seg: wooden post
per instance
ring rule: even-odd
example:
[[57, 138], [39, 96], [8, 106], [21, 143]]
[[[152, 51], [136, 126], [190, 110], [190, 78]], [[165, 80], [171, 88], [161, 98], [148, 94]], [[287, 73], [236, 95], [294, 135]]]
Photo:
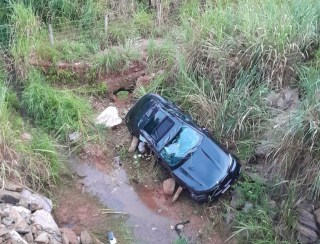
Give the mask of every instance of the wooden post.
[[109, 19], [108, 15], [105, 15], [104, 24], [105, 34], [107, 38], [108, 32], [108, 23]]
[[49, 37], [51, 46], [55, 45], [54, 44], [54, 38], [52, 26], [53, 25], [49, 24]]
[[157, 0], [156, 2], [157, 14], [157, 19], [158, 25], [160, 25], [162, 21], [162, 7], [161, 0]]

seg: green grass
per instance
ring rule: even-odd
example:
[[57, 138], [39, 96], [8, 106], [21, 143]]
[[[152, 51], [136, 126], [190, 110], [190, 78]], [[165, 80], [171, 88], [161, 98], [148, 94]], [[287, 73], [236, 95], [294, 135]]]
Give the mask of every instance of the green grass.
[[[188, 3], [183, 7], [181, 15], [181, 25], [175, 32], [176, 39], [184, 44], [188, 70], [193, 70], [200, 74], [213, 78], [219, 78], [216, 73], [218, 68], [225, 68], [230, 81], [234, 78], [234, 74], [243, 68], [249, 69], [258, 68], [263, 78], [272, 86], [281, 86], [285, 79], [291, 79], [285, 76], [294, 65], [304, 59], [302, 55], [310, 45], [317, 45], [319, 33], [317, 26], [320, 11], [320, 7], [317, 1], [311, 0], [302, 4], [300, 0], [281, 1], [269, 0], [260, 2], [256, 1], [241, 0], [235, 4], [231, 1], [218, 1], [215, 5], [209, 4], [202, 11]], [[197, 4], [198, 0], [190, 2]]]
[[[12, 10], [12, 14], [10, 17], [10, 24], [12, 25], [11, 30], [11, 38], [12, 42], [10, 46], [10, 50], [15, 62], [20, 64], [20, 66], [24, 66], [23, 64], [27, 62], [27, 58], [29, 58], [40, 31], [40, 23], [37, 17], [34, 13], [34, 10], [31, 5], [27, 6], [21, 3], [11, 3]], [[23, 73], [24, 69], [21, 68]]]
[[33, 70], [29, 74], [28, 78], [29, 84], [24, 90], [22, 96], [22, 105], [25, 110], [27, 115], [31, 118], [35, 124], [45, 129], [48, 133], [55, 134], [63, 141], [66, 141], [69, 133], [76, 131], [86, 134], [86, 125], [90, 125], [91, 106], [86, 101], [74, 95], [71, 91], [63, 90], [59, 90], [52, 87], [45, 83], [44, 77], [37, 71]]
[[121, 72], [127, 69], [132, 61], [139, 60], [141, 59], [141, 54], [138, 49], [129, 43], [125, 44], [127, 45], [112, 47], [108, 49], [103, 53], [96, 56], [96, 69], [100, 70], [100, 72]]
[[[15, 178], [36, 190], [44, 189], [44, 187], [49, 187], [58, 179], [58, 175], [62, 167], [61, 161], [59, 156], [53, 139], [47, 134], [41, 131], [33, 129], [27, 124], [25, 124], [20, 116], [16, 111], [17, 105], [17, 99], [12, 91], [8, 89], [2, 80], [0, 83], [0, 124], [1, 128], [0, 137], [0, 161], [1, 159], [0, 176], [2, 179]], [[31, 141], [22, 139], [22, 133], [29, 133], [31, 136]]]
[[143, 9], [140, 10], [134, 14], [133, 19], [133, 23], [134, 25], [137, 29], [141, 36], [141, 37], [145, 38], [149, 36], [153, 31], [154, 26], [153, 15], [147, 12]]

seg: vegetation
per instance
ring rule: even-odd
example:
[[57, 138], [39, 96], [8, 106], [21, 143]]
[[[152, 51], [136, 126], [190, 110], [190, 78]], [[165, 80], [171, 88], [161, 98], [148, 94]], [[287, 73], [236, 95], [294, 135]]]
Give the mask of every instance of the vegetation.
[[[244, 242], [261, 243], [282, 243], [294, 240], [295, 215], [293, 210], [300, 197], [318, 201], [320, 196], [319, 94], [320, 90], [319, 75], [319, 36], [320, 4], [315, 0], [262, 1], [248, 0], [230, 1], [226, 0], [208, 1], [193, 0], [173, 1], [163, 1], [162, 12], [155, 8], [149, 8], [146, 1], [133, 1], [129, 4], [125, 1], [77, 0], [46, 1], [23, 0], [1, 2], [0, 7], [9, 10], [0, 12], [0, 51], [6, 54], [1, 56], [0, 83], [0, 143], [1, 177], [15, 175], [37, 189], [55, 182], [62, 164], [55, 144], [65, 142], [70, 132], [80, 131], [83, 135], [87, 134], [91, 125], [90, 108], [86, 97], [95, 93], [104, 94], [108, 87], [89, 83], [76, 89], [80, 76], [86, 76], [91, 81], [108, 73], [123, 73], [133, 61], [146, 62], [146, 72], [154, 77], [149, 86], [137, 83], [136, 96], [150, 92], [158, 92], [174, 101], [193, 116], [200, 124], [212, 131], [216, 138], [236, 153], [249, 171], [261, 174], [269, 180], [267, 185], [245, 176], [235, 188], [241, 196], [240, 206], [248, 202], [254, 205], [250, 210], [236, 209], [236, 222], [233, 227], [233, 236]], [[297, 89], [297, 100], [285, 109], [268, 104], [269, 94], [280, 94], [283, 88]], [[89, 68], [79, 75], [72, 70], [54, 70], [60, 62], [70, 64], [74, 62], [90, 64]], [[49, 46], [47, 24], [53, 24], [55, 45]], [[28, 143], [19, 139], [27, 127], [33, 139]], [[268, 149], [262, 160], [255, 155], [260, 144]], [[104, 17], [106, 13], [110, 15], [106, 34], [104, 25]], [[26, 177], [21, 174], [22, 169], [32, 170], [30, 176]], [[30, 123], [23, 121], [20, 112], [30, 118]], [[270, 201], [276, 201], [277, 209], [270, 207]], [[41, 69], [35, 68], [39, 63], [48, 65]], [[17, 157], [23, 159], [21, 165], [16, 164]], [[61, 90], [61, 84], [71, 88]]]

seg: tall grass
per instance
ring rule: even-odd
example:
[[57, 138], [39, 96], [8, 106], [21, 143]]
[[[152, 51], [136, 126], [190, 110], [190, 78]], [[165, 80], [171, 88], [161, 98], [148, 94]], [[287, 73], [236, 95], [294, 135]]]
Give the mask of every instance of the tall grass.
[[97, 55], [95, 59], [96, 59], [95, 64], [96, 68], [102, 72], [121, 72], [127, 69], [132, 61], [139, 60], [141, 60], [141, 53], [129, 42], [124, 45], [121, 45], [113, 47], [107, 50], [103, 53]]
[[11, 47], [11, 53], [16, 63], [20, 63], [21, 67], [26, 61], [26, 59], [30, 57], [33, 47], [36, 41], [40, 31], [40, 23], [37, 17], [34, 13], [34, 10], [31, 5], [27, 6], [21, 3], [12, 3], [11, 8], [12, 6], [12, 14], [10, 20], [10, 24], [14, 27], [11, 27], [11, 33], [12, 37], [11, 38], [12, 42]]
[[214, 4], [209, 4], [203, 9], [194, 6], [190, 7], [190, 3], [186, 3], [181, 12], [181, 25], [176, 32], [176, 38], [185, 44], [187, 58], [188, 70], [194, 70], [200, 74], [205, 75], [211, 78], [221, 79], [219, 69], [225, 68], [230, 81], [242, 69], [258, 68], [262, 75], [263, 79], [269, 82], [271, 86], [281, 86], [284, 82], [289, 83], [293, 80], [292, 70], [295, 64], [301, 62], [309, 53], [310, 47], [318, 44], [319, 29], [318, 24], [320, 7], [317, 1], [309, 0], [302, 4], [300, 0], [280, 1], [271, 0], [263, 1], [257, 1], [239, 0], [236, 5], [231, 1], [218, 1]]
[[320, 137], [319, 130], [319, 101], [320, 83], [319, 76], [320, 74], [318, 68], [302, 68], [299, 73], [300, 77], [301, 102], [298, 104], [297, 108], [289, 112], [281, 114], [272, 121], [273, 129], [268, 132], [269, 134], [268, 140], [273, 149], [273, 158], [276, 158], [273, 165], [273, 170], [279, 173], [285, 178], [299, 178], [308, 187], [312, 186], [310, 193], [317, 199], [320, 195], [319, 174], [320, 166], [318, 161], [320, 156], [320, 148], [319, 141]]
[[22, 94], [22, 105], [28, 116], [33, 119], [34, 123], [43, 128], [49, 133], [59, 135], [59, 139], [64, 141], [67, 139], [68, 133], [76, 131], [86, 134], [86, 125], [90, 125], [90, 119], [91, 109], [88, 103], [84, 100], [75, 96], [72, 92], [65, 90], [59, 90], [51, 87], [44, 82], [44, 77], [39, 72], [32, 70], [28, 76], [28, 85], [24, 90]]

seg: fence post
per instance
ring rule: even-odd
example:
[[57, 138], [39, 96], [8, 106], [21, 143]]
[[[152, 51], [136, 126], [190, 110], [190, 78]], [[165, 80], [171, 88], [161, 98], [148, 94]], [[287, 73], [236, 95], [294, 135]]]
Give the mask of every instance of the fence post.
[[108, 15], [105, 15], [104, 24], [105, 34], [107, 38], [108, 32], [108, 23], [109, 19]]
[[158, 25], [161, 25], [162, 19], [162, 5], [161, 0], [157, 0], [156, 2], [157, 12], [157, 19]]
[[52, 47], [54, 44], [54, 38], [52, 26], [53, 25], [49, 24], [49, 33], [50, 43]]

